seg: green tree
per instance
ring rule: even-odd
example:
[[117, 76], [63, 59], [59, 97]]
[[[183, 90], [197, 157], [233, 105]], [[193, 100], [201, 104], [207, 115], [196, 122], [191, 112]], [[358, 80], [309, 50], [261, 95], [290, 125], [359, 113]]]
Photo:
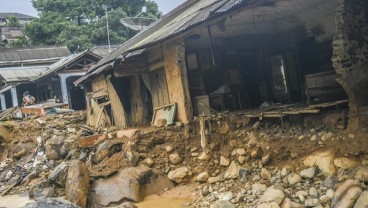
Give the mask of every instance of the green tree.
[[17, 17], [13, 16], [8, 16], [7, 19], [8, 17], [8, 21], [7, 26], [12, 27], [19, 27], [20, 25], [19, 19]]
[[161, 14], [158, 10], [158, 6], [155, 2], [148, 0], [59, 0], [32, 0], [33, 6], [39, 13], [40, 18], [25, 26], [25, 32], [33, 44], [40, 45], [66, 44], [72, 51], [79, 47], [85, 49], [95, 45], [102, 45], [107, 44], [107, 35], [105, 11], [102, 5], [108, 5], [108, 13], [111, 44], [117, 44], [122, 43], [137, 33], [124, 27], [120, 22], [120, 18], [139, 15], [143, 6], [147, 7], [150, 16], [154, 16], [158, 18]]

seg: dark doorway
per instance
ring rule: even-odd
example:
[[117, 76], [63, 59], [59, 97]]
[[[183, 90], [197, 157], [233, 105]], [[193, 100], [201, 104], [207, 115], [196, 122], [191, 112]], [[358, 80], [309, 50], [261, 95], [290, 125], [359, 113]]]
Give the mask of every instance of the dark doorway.
[[78, 87], [74, 86], [73, 82], [77, 80], [80, 77], [69, 77], [71, 78], [67, 78], [67, 83], [69, 98], [69, 102], [71, 109], [76, 110], [85, 110], [86, 108], [86, 100], [85, 95], [83, 90], [79, 85]]

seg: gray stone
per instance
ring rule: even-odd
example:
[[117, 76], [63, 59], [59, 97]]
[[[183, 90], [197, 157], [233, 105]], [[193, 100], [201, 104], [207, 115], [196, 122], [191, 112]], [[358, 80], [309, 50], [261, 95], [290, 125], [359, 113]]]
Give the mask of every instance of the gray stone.
[[67, 173], [68, 173], [69, 163], [65, 162], [63, 162], [55, 168], [51, 173], [48, 178], [48, 182], [49, 181], [54, 184], [60, 187], [65, 187], [66, 183]]
[[230, 202], [228, 201], [217, 201], [217, 202], [211, 205], [210, 208], [235, 208], [237, 207]]
[[272, 175], [271, 174], [266, 168], [262, 168], [261, 171], [261, 178], [265, 180], [269, 180], [270, 179]]
[[319, 205], [320, 204], [319, 199], [315, 198], [309, 198], [305, 200], [304, 205], [308, 207], [314, 207]]
[[272, 202], [270, 203], [265, 203], [261, 204], [258, 206], [256, 207], [259, 208], [279, 208], [280, 207], [279, 204], [275, 203], [277, 202]]
[[252, 193], [253, 195], [257, 195], [261, 194], [265, 192], [267, 187], [266, 186], [265, 184], [256, 183], [252, 185]]
[[300, 175], [302, 178], [311, 179], [314, 177], [316, 170], [316, 168], [314, 167], [310, 167], [312, 168], [305, 169], [300, 172]]
[[276, 202], [278, 205], [281, 204], [281, 203], [285, 197], [285, 195], [282, 190], [276, 189], [272, 186], [268, 188], [267, 188], [263, 195], [261, 196], [260, 201], [261, 203], [268, 202]]
[[138, 152], [130, 151], [125, 153], [125, 157], [126, 161], [129, 166], [136, 167], [140, 158], [140, 154]]
[[27, 204], [25, 207], [26, 208], [51, 208], [49, 207], [56, 208], [80, 208], [80, 207], [68, 201], [61, 199], [57, 198], [48, 198], [36, 202]]
[[355, 202], [359, 197], [362, 192], [362, 190], [360, 186], [360, 182], [356, 180], [348, 179], [350, 180], [345, 181], [335, 192], [331, 205], [336, 208], [341, 207], [353, 207]]
[[354, 178], [359, 180], [362, 181], [368, 181], [368, 166], [364, 166], [366, 165], [362, 166], [361, 166], [356, 169], [355, 177]]
[[113, 203], [120, 203], [123, 199], [130, 201], [138, 202], [142, 201], [145, 197], [163, 191], [167, 188], [172, 188], [173, 186], [172, 182], [169, 180], [165, 174], [157, 170], [149, 168], [145, 166], [141, 166], [139, 167], [132, 167], [124, 169], [120, 171], [116, 174], [110, 177], [105, 179], [101, 179], [94, 181], [91, 189], [94, 193], [94, 197], [93, 199], [97, 205], [104, 206], [108, 206]]
[[368, 191], [363, 191], [365, 192], [362, 192], [360, 196], [356, 202], [354, 206], [354, 208], [364, 208], [368, 207]]
[[318, 193], [316, 188], [315, 187], [311, 187], [309, 190], [309, 195], [314, 198], [317, 198], [318, 197]]

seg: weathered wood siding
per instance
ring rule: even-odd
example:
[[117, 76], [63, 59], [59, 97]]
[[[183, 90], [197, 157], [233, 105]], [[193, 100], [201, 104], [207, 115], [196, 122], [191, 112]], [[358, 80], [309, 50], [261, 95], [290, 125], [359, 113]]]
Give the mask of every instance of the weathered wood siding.
[[170, 103], [177, 103], [177, 112], [176, 117], [179, 122], [188, 123], [192, 115], [190, 96], [188, 92], [187, 85], [187, 81], [185, 64], [184, 59], [185, 49], [181, 42], [175, 42], [167, 45], [163, 49], [165, 60], [165, 67], [167, 83], [168, 87], [168, 91]]
[[113, 123], [116, 127], [121, 128], [125, 128], [128, 126], [125, 112], [123, 105], [113, 84], [112, 84], [110, 79], [109, 78], [106, 82], [109, 96], [111, 104], [112, 113], [113, 117]]

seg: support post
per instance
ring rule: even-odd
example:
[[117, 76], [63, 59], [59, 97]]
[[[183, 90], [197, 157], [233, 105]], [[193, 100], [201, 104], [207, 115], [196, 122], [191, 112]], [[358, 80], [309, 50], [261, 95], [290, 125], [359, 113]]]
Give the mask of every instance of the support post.
[[11, 89], [11, 94], [13, 107], [19, 106], [18, 105], [18, 100], [17, 91], [15, 86], [14, 85]]
[[6, 104], [5, 97], [4, 93], [1, 93], [0, 96], [1, 104], [1, 108], [2, 110], [6, 110]]

